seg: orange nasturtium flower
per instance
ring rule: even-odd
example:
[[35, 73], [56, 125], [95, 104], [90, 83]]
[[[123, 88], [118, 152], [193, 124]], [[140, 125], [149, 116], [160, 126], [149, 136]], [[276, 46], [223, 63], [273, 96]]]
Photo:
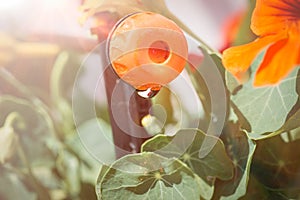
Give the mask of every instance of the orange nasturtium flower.
[[256, 73], [254, 81], [254, 86], [261, 86], [278, 83], [282, 79], [288, 75], [296, 66], [300, 64], [300, 0], [257, 0], [255, 8], [253, 12], [251, 24], [251, 29], [259, 37], [254, 41], [244, 45], [230, 48], [224, 51], [223, 56], [223, 63], [226, 69], [234, 75], [237, 79], [241, 80], [246, 73], [255, 57], [265, 48], [267, 49], [263, 59]]

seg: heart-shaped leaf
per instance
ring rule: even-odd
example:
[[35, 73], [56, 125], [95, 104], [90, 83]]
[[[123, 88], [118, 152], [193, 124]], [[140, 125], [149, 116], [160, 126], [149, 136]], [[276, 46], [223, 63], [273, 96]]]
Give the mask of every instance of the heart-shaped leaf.
[[[228, 196], [224, 196], [220, 199], [225, 200], [238, 199], [243, 196], [247, 193], [247, 189], [250, 172], [250, 169], [253, 155], [255, 151], [256, 146], [254, 142], [249, 139], [248, 140], [248, 145], [249, 151], [248, 149], [248, 154], [245, 160], [246, 162], [245, 166], [243, 168], [239, 168], [241, 169], [243, 174], [242, 175], [238, 185], [235, 190], [235, 192], [231, 195]], [[239, 167], [238, 164], [239, 163], [236, 163], [237, 167]]]
[[132, 154], [124, 157], [118, 160], [109, 167], [108, 166], [104, 166], [101, 171], [98, 180], [96, 190], [99, 200], [122, 199], [138, 200], [147, 199], [151, 200], [164, 199], [168, 199], [172, 200], [179, 199], [200, 199], [200, 186], [199, 179], [185, 164], [178, 160], [165, 158], [159, 155], [149, 152], [148, 153]]
[[228, 153], [233, 161], [234, 165], [234, 175], [232, 179], [227, 181], [217, 180], [215, 184], [216, 190], [215, 189], [214, 199], [238, 199], [246, 194], [247, 190], [250, 171], [253, 156], [255, 151], [256, 145], [251, 139], [247, 138], [247, 136], [244, 132], [240, 131], [240, 125], [229, 122], [226, 126], [222, 135], [222, 138], [227, 148]]
[[265, 140], [257, 141], [257, 149], [252, 164], [252, 168], [251, 172], [262, 185], [269, 191], [270, 195], [269, 199], [289, 199], [298, 199], [300, 191], [299, 182], [300, 174], [299, 170], [300, 166], [300, 152], [296, 150], [298, 149], [300, 144], [300, 140], [290, 141], [289, 143], [285, 143], [280, 137], [281, 136], [277, 136]]
[[[213, 136], [205, 135], [202, 131], [194, 129], [185, 129], [177, 132], [174, 136], [158, 135], [151, 139], [145, 142], [142, 147], [142, 152], [155, 152], [162, 155], [166, 157], [174, 157], [178, 158], [184, 162], [198, 175], [204, 180], [212, 179], [216, 177], [225, 180], [232, 178], [233, 174], [233, 166], [231, 161], [227, 155], [224, 146], [223, 142], [219, 139]], [[203, 158], [199, 158], [200, 149], [204, 149], [207, 147], [202, 147], [202, 143], [206, 137], [207, 143], [205, 144], [214, 145], [211, 151]]]
[[[296, 69], [286, 78], [277, 85], [268, 86], [260, 87], [253, 87], [253, 83], [255, 75], [255, 73], [252, 73], [249, 81], [243, 85], [241, 89], [231, 96], [232, 101], [247, 120], [250, 124], [251, 128], [248, 133], [250, 138], [255, 139], [262, 139], [270, 137], [280, 133], [281, 132], [276, 132], [279, 129], [283, 126], [289, 113], [295, 104], [298, 98], [298, 95], [296, 91], [296, 82], [298, 78], [297, 73], [298, 69]], [[258, 56], [258, 57], [254, 62], [251, 68], [254, 72], [256, 71], [263, 58], [263, 53]], [[227, 72], [226, 75], [226, 79], [228, 87], [233, 91], [233, 87], [232, 83], [234, 83], [232, 75]], [[275, 132], [277, 133], [275, 134], [267, 134]]]

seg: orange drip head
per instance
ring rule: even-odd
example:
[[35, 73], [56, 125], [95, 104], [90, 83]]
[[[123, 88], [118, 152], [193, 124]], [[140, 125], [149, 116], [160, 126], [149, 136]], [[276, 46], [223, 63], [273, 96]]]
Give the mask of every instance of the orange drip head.
[[187, 42], [183, 33], [179, 27], [171, 20], [159, 14], [148, 12], [143, 12], [130, 15], [120, 20], [113, 30], [110, 35], [108, 44], [109, 58], [113, 68], [119, 77], [131, 85], [138, 90], [145, 90], [149, 89], [157, 90], [177, 77], [182, 71], [186, 63], [188, 49]]

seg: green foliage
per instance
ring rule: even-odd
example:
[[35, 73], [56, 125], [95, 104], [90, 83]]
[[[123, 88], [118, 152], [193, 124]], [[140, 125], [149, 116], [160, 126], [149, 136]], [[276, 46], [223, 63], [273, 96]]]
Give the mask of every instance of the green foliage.
[[[278, 85], [272, 86], [267, 86], [255, 88], [253, 84], [255, 73], [251, 74], [249, 81], [244, 84], [239, 89], [239, 86], [232, 76], [227, 71], [226, 76], [227, 84], [231, 91], [234, 92], [231, 97], [232, 102], [233, 102], [238, 110], [237, 112], [242, 114], [249, 124], [250, 126], [247, 132], [250, 138], [257, 140], [267, 138], [295, 128], [297, 127], [298, 111], [297, 111], [289, 118], [288, 116], [298, 99], [298, 95], [296, 91], [296, 84], [299, 78], [297, 74], [298, 69], [292, 72], [287, 78], [281, 81]], [[263, 59], [263, 54], [261, 54], [254, 62], [251, 68], [254, 73]]]
[[2, 199], [6, 199], [10, 200], [15, 199], [19, 199], [21, 198], [31, 200], [36, 200], [37, 198], [37, 194], [27, 189], [26, 187], [20, 179], [17, 174], [12, 171], [10, 171], [7, 169], [0, 168], [0, 177], [1, 175], [0, 183], [1, 187], [0, 188], [0, 198]]
[[[224, 180], [232, 179], [233, 173], [233, 166], [231, 161], [228, 157], [225, 150], [224, 145], [221, 140], [215, 137], [206, 135], [200, 130], [189, 129], [178, 131], [174, 136], [158, 135], [144, 143], [142, 147], [142, 152], [154, 152], [166, 157], [171, 158], [177, 158], [183, 162], [200, 178], [202, 187], [201, 188], [201, 196], [205, 199], [211, 199], [214, 191], [214, 183], [217, 178]], [[208, 142], [206, 144], [214, 145], [212, 150], [209, 153], [209, 154], [202, 158], [199, 157], [200, 150], [202, 145], [205, 138]]]
[[[35, 107], [32, 103], [23, 99], [17, 98], [10, 96], [2, 96], [0, 100], [0, 111], [1, 109], [0, 118], [0, 122], [4, 122], [12, 113], [16, 113], [19, 117], [14, 120], [16, 122], [11, 122], [11, 127], [17, 135], [19, 140], [23, 147], [26, 155], [30, 156], [30, 161], [35, 164], [44, 163], [48, 162], [51, 158], [51, 154], [49, 154], [49, 149], [51, 146], [50, 142], [54, 140], [53, 129], [52, 124], [49, 124], [45, 117], [46, 117], [42, 111], [42, 108]], [[19, 163], [18, 159], [14, 159], [14, 161], [17, 165]], [[32, 148], [33, 145], [36, 148]], [[49, 163], [50, 165], [54, 163]], [[55, 148], [55, 146], [52, 147]]]
[[[178, 131], [174, 136], [159, 134], [148, 140], [142, 146], [142, 153], [120, 159], [113, 164], [102, 168], [98, 180], [97, 191], [99, 199], [119, 198], [142, 199], [150, 199], [154, 198], [149, 194], [160, 194], [166, 199], [173, 199], [169, 196], [165, 197], [160, 192], [164, 183], [152, 178], [153, 174], [146, 174], [150, 181], [149, 185], [139, 182], [141, 174], [139, 165], [133, 165], [124, 161], [129, 158], [133, 157], [137, 160], [145, 161], [146, 167], [158, 166], [162, 162], [154, 159], [149, 164], [150, 159], [144, 160], [149, 151], [154, 155], [167, 160], [175, 160], [185, 164], [194, 177], [198, 177], [200, 197], [195, 199], [276, 199], [299, 198], [298, 170], [300, 160], [298, 155], [289, 151], [297, 148], [293, 145], [298, 145], [299, 131], [299, 77], [296, 69], [284, 80], [279, 85], [256, 88], [252, 86], [254, 73], [250, 75], [250, 80], [241, 86], [229, 73], [225, 72], [223, 77], [227, 87], [230, 102], [228, 106], [229, 113], [221, 137], [217, 138], [213, 136], [206, 135], [203, 131], [195, 129], [186, 129]], [[205, 137], [211, 144], [215, 144], [209, 154], [204, 157], [198, 157]], [[210, 97], [206, 90], [201, 87], [200, 82], [194, 81], [195, 86], [205, 98]], [[220, 66], [220, 60], [218, 56], [203, 48], [206, 56], [212, 56], [216, 65]], [[202, 101], [206, 112], [210, 112], [210, 100]], [[261, 61], [262, 55], [253, 63], [252, 70], [253, 72]], [[120, 161], [123, 170], [119, 170], [117, 166]], [[278, 135], [284, 133], [285, 141]], [[138, 193], [132, 193], [132, 191], [139, 191], [143, 190], [142, 194]], [[171, 190], [163, 188], [166, 194]], [[190, 198], [188, 194], [180, 199]], [[108, 181], [111, 185], [103, 187]], [[193, 74], [191, 78], [197, 78]], [[177, 179], [173, 177], [173, 182]]]
[[13, 88], [0, 95], [0, 142], [1, 146], [0, 161], [0, 181], [1, 179], [0, 199], [10, 200], [19, 199], [39, 200], [62, 199], [97, 199], [94, 189], [94, 185], [96, 181], [100, 163], [92, 157], [82, 145], [75, 130], [69, 98], [66, 94], [72, 89], [72, 81], [68, 82], [65, 77], [65, 73], [68, 73], [68, 79], [74, 79], [71, 74], [75, 76], [77, 69], [74, 65], [74, 60], [71, 61], [63, 58], [73, 58], [72, 54], [64, 52], [58, 59], [51, 75], [52, 84], [50, 93], [41, 93], [35, 91], [43, 91], [43, 88], [36, 85], [34, 90], [27, 85], [19, 81], [15, 76], [5, 69], [0, 69], [0, 78], [5, 87], [9, 88]]
[[[224, 180], [232, 178], [233, 174], [233, 168], [231, 160], [228, 157], [225, 150], [223, 142], [219, 139], [213, 136], [206, 135], [200, 130], [187, 129], [178, 131], [174, 136], [158, 135], [144, 143], [142, 147], [142, 152], [155, 152], [163, 156], [168, 157], [173, 157], [178, 158], [187, 164], [193, 171], [195, 173], [204, 180], [213, 180], [217, 178]], [[201, 147], [205, 138], [208, 140], [207, 144], [211, 144], [214, 145], [212, 150], [210, 151], [208, 155], [203, 158], [200, 158], [199, 155]]]
[[277, 137], [273, 137], [267, 140], [264, 140], [257, 142], [257, 148], [253, 162], [252, 174], [254, 175], [256, 179], [262, 183], [269, 195], [273, 200], [276, 196], [280, 196], [283, 198], [298, 199], [300, 191], [299, 186], [299, 179], [300, 175], [299, 171], [300, 161], [300, 152], [296, 150], [300, 144], [300, 140], [297, 140], [286, 143], [278, 136]]
[[199, 199], [200, 195], [201, 187], [198, 177], [194, 175], [192, 171], [183, 163], [176, 159], [171, 158], [169, 159], [153, 153], [140, 153], [142, 154], [128, 155], [118, 160], [109, 167], [106, 167], [103, 171], [98, 180], [97, 187], [98, 199], [147, 199], [151, 200], [162, 199]]
[[233, 162], [234, 166], [234, 175], [231, 180], [223, 181], [221, 180], [216, 182], [217, 188], [215, 194], [214, 199], [237, 199], [243, 196], [247, 193], [247, 187], [250, 173], [252, 158], [255, 151], [256, 145], [252, 140], [247, 138], [245, 134], [239, 130], [238, 125], [233, 123], [229, 123], [224, 129], [225, 134], [221, 137], [225, 141], [225, 145], [228, 147], [227, 151]]

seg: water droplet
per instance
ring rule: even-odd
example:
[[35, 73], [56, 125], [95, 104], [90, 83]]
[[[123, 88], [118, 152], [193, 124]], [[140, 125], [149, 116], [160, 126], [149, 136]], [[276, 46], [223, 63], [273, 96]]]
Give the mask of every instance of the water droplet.
[[216, 179], [212, 176], [207, 176], [206, 179], [208, 182], [212, 182]]
[[155, 135], [162, 132], [163, 127], [163, 123], [160, 122], [159, 119], [154, 116], [152, 116], [149, 114], [145, 116], [144, 116], [141, 121], [142, 126], [144, 127], [149, 135]]
[[130, 141], [129, 145], [132, 150], [131, 152], [133, 153], [137, 153], [137, 148], [135, 144], [131, 142]]
[[145, 89], [137, 89], [136, 91], [138, 95], [144, 98], [151, 98], [155, 96], [160, 90], [161, 89], [153, 88], [146, 88], [148, 89], [143, 90]]

